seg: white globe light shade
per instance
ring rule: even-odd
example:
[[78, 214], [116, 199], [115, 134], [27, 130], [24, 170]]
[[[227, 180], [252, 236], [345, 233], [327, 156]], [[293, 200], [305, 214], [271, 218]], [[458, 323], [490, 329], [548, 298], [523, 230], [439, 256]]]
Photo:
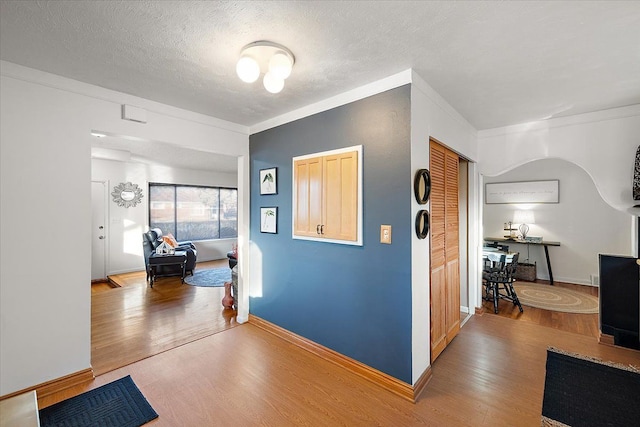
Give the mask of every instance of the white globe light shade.
[[284, 80], [276, 77], [270, 71], [264, 75], [263, 83], [266, 90], [271, 93], [279, 93], [283, 89], [284, 85]]
[[252, 83], [256, 81], [259, 77], [260, 73], [260, 69], [259, 65], [256, 60], [248, 56], [242, 56], [238, 61], [236, 67], [236, 71], [239, 78], [243, 81], [247, 83]]
[[289, 56], [282, 52], [277, 52], [270, 58], [269, 63], [269, 72], [276, 77], [283, 80], [289, 77], [291, 73], [292, 69], [292, 62]]

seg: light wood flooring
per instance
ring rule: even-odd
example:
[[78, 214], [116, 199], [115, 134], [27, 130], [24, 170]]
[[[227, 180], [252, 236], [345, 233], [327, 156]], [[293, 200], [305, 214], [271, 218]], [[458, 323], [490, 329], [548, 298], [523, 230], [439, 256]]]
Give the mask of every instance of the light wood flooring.
[[[222, 308], [221, 302], [224, 292], [224, 287], [199, 287], [182, 284], [179, 277], [167, 277], [159, 278], [151, 289], [146, 281], [146, 275], [144, 271], [112, 276], [111, 280], [120, 287], [113, 287], [106, 283], [92, 284], [92, 346], [91, 361], [95, 376], [187, 343], [222, 331], [236, 326], [236, 311]], [[210, 268], [228, 268], [228, 261], [220, 260], [197, 264], [196, 270]]]
[[[236, 311], [224, 310], [220, 302], [224, 293], [224, 288], [203, 288], [181, 284], [178, 277], [160, 278], [152, 290], [148, 285], [144, 271], [111, 276], [112, 283], [92, 283], [92, 365], [95, 374], [99, 375], [134, 362], [209, 335], [223, 331], [236, 325]], [[593, 337], [598, 336], [598, 315], [563, 313], [539, 309], [525, 306], [523, 314], [509, 302], [500, 301], [498, 316], [509, 318]], [[198, 263], [197, 270], [211, 268], [224, 268], [228, 266], [227, 259]], [[597, 296], [597, 288], [555, 282], [557, 286], [565, 287]], [[494, 315], [492, 303], [483, 302], [484, 312]]]
[[159, 416], [150, 426], [387, 426], [539, 426], [545, 373], [546, 349], [548, 345], [609, 360], [640, 365], [640, 352], [601, 345], [593, 338], [493, 315], [473, 316], [432, 366], [433, 376], [417, 403], [413, 404], [364, 379], [250, 324], [243, 324], [222, 333], [212, 335], [99, 376], [92, 383], [72, 388], [41, 399], [40, 406], [44, 407], [127, 375], [131, 376]]
[[[597, 344], [592, 322], [597, 332], [597, 315], [571, 315], [526, 307], [522, 314], [509, 303], [501, 301], [499, 315], [493, 315], [492, 306], [487, 306], [487, 314], [471, 317], [454, 340], [431, 367], [433, 376], [416, 405], [404, 400], [362, 378], [292, 345], [250, 324], [237, 325], [234, 311], [223, 309], [220, 302], [224, 292], [223, 288], [200, 288], [181, 284], [179, 278], [162, 278], [150, 289], [143, 272], [113, 277], [121, 287], [113, 288], [106, 284], [92, 285], [92, 363], [97, 376], [94, 381], [39, 399], [40, 407], [45, 407], [127, 375], [131, 376], [160, 417], [148, 425], [167, 426], [251, 426], [255, 425], [392, 426], [539, 426], [542, 401], [547, 346], [552, 345], [563, 349], [619, 362], [640, 365], [640, 352]], [[197, 266], [207, 268], [229, 265], [224, 261]], [[582, 287], [584, 292], [597, 292], [596, 288]]]
[[[522, 305], [524, 310], [521, 314], [518, 307], [507, 301], [501, 300], [499, 303], [499, 311], [496, 315], [526, 322], [574, 333], [597, 338], [599, 333], [599, 314], [584, 314], [568, 313], [546, 310]], [[555, 281], [553, 286], [560, 287], [598, 297], [598, 288], [596, 287], [563, 283]], [[494, 314], [493, 302], [489, 301], [483, 301], [483, 309], [485, 313]], [[539, 280], [535, 282], [519, 281], [522, 283], [529, 283], [544, 284], [550, 286], [548, 281]]]

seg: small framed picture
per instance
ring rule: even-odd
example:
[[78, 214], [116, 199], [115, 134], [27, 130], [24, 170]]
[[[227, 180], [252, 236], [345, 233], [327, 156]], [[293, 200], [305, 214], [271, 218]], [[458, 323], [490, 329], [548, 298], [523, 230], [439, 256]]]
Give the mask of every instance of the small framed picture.
[[260, 194], [263, 195], [273, 194], [277, 194], [277, 168], [273, 168], [263, 169], [259, 171], [260, 187]]
[[268, 233], [277, 234], [277, 207], [260, 207], [260, 231], [263, 233]]

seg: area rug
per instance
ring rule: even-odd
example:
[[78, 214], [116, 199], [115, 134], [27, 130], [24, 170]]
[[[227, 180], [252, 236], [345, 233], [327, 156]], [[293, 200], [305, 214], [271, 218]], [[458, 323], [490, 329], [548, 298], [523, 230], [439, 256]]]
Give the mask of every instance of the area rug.
[[214, 269], [198, 270], [194, 271], [194, 274], [185, 278], [185, 283], [193, 286], [210, 287], [223, 287], [225, 282], [231, 282], [231, 269], [227, 268], [216, 268]]
[[45, 408], [39, 411], [40, 423], [41, 427], [88, 427], [92, 426], [111, 427], [138, 427], [158, 417], [158, 415], [150, 405], [135, 384], [130, 376], [128, 376]]
[[598, 298], [594, 296], [564, 288], [556, 286], [517, 282], [513, 284], [522, 305], [549, 310], [563, 312], [572, 313], [589, 314], [598, 313], [599, 307]]
[[550, 347], [547, 351], [546, 371], [542, 412], [542, 426], [600, 427], [605, 426], [628, 426], [637, 425], [640, 418], [640, 405], [637, 400], [640, 395], [640, 369], [634, 366], [605, 362], [598, 359], [566, 352]]

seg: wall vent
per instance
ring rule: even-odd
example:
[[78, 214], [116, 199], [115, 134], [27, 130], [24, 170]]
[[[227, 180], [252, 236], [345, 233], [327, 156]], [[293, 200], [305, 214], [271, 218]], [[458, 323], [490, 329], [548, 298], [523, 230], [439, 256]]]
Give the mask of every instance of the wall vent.
[[147, 114], [146, 110], [142, 109], [143, 108], [135, 107], [130, 105], [122, 104], [122, 119], [136, 122], [141, 123], [147, 123]]

